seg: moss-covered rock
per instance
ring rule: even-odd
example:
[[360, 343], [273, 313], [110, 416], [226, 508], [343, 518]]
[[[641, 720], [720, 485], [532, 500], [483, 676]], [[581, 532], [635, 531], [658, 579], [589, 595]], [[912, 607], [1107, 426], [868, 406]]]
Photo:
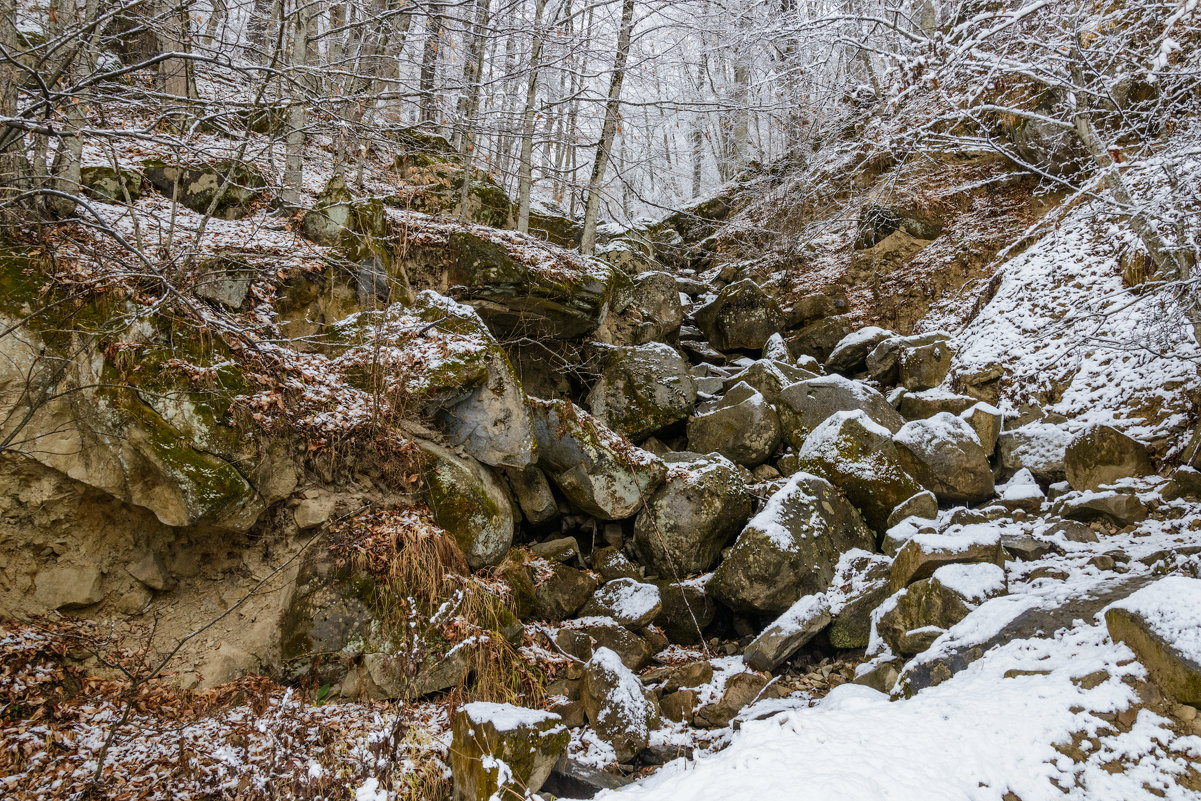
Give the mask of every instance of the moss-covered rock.
[[756, 284], [747, 278], [723, 288], [716, 298], [709, 303], [695, 310], [693, 314], [696, 322], [712, 345], [719, 351], [726, 351], [742, 349], [760, 350], [771, 336], [780, 331], [784, 323], [783, 315], [775, 301]]
[[904, 470], [889, 430], [875, 422], [862, 410], [837, 412], [811, 432], [798, 453], [800, 469], [823, 477], [839, 488], [850, 502], [861, 511], [868, 525], [881, 536], [887, 528], [887, 519], [896, 506], [921, 491], [922, 487]]
[[494, 798], [527, 798], [537, 793], [567, 746], [570, 737], [559, 716], [553, 713], [501, 704], [476, 702], [462, 706], [456, 711], [452, 725], [451, 770], [454, 782], [454, 801], [487, 801]]
[[662, 343], [652, 343], [640, 346], [616, 348], [611, 352], [599, 377], [588, 397], [589, 407], [593, 415], [611, 428], [633, 439], [640, 439], [687, 417], [696, 401], [696, 387], [686, 362], [674, 348]]
[[768, 403], [763, 395], [743, 382], [731, 388], [715, 408], [689, 418], [687, 425], [688, 449], [698, 453], [717, 453], [738, 464], [748, 467], [756, 467], [774, 454], [781, 441], [781, 426], [775, 408]]
[[829, 586], [842, 553], [854, 549], [873, 550], [873, 536], [857, 512], [827, 480], [799, 472], [771, 497], [763, 509], [744, 528], [731, 550], [718, 567], [709, 586], [715, 596], [732, 609], [760, 614], [781, 613], [803, 596], [824, 592]]
[[515, 525], [513, 505], [506, 488], [491, 472], [470, 457], [458, 455], [436, 444], [422, 441], [418, 443], [424, 458], [422, 474], [426, 496], [436, 522], [455, 539], [467, 560], [468, 565], [474, 569], [497, 564], [504, 558], [512, 543]]
[[720, 455], [698, 456], [689, 454], [666, 459], [670, 468], [667, 480], [655, 493], [635, 520], [633, 545], [642, 561], [663, 578], [683, 577], [707, 571], [716, 561], [722, 550], [748, 520], [752, 511], [751, 500], [741, 476], [733, 464]]
[[546, 401], [531, 400], [531, 413], [542, 466], [571, 502], [587, 513], [608, 520], [617, 520], [632, 516], [652, 494], [665, 477], [667, 469], [662, 460], [635, 446], [566, 400]]
[[623, 664], [617, 654], [606, 648], [599, 648], [585, 667], [581, 698], [587, 717], [598, 736], [612, 746], [619, 762], [629, 762], [648, 744], [651, 731], [658, 728], [660, 720], [659, 709], [653, 698], [647, 694], [638, 678]]
[[219, 219], [232, 220], [240, 219], [250, 213], [250, 205], [267, 187], [265, 179], [257, 169], [248, 164], [227, 160], [204, 164], [189, 165], [169, 163], [160, 159], [148, 159], [143, 164], [143, 171], [147, 181], [168, 198], [173, 198], [186, 207], [202, 215], [213, 205], [213, 215]]
[[133, 170], [117, 169], [106, 166], [90, 166], [81, 168], [81, 184], [89, 195], [104, 202], [121, 203], [136, 201], [141, 196], [143, 180], [142, 175]]
[[926, 489], [932, 492], [942, 501], [976, 503], [994, 495], [994, 480], [988, 454], [967, 422], [948, 412], [942, 412], [929, 419], [915, 420], [905, 424], [893, 438], [902, 467]]

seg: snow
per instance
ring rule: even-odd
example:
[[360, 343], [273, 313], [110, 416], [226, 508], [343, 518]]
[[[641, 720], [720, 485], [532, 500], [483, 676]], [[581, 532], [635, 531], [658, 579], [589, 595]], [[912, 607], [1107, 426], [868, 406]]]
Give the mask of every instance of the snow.
[[1021, 468], [1005, 485], [999, 485], [996, 489], [1001, 500], [1016, 501], [1044, 498], [1044, 494], [1032, 472], [1027, 468]]
[[810, 624], [821, 615], [832, 611], [829, 599], [825, 592], [800, 598], [765, 629], [772, 631], [775, 635], [784, 636], [800, 630]]
[[1184, 576], [1166, 576], [1139, 590], [1123, 600], [1113, 604], [1114, 608], [1124, 609], [1138, 616], [1151, 632], [1182, 656], [1201, 666], [1201, 580]]
[[[1113, 731], [1100, 716], [1124, 708], [1135, 701], [1134, 692], [1119, 677], [1142, 675], [1127, 649], [1112, 647], [1102, 626], [1090, 625], [1044, 640], [1008, 644], [989, 653], [952, 679], [910, 699], [893, 702], [870, 688], [848, 684], [834, 689], [814, 707], [789, 710], [766, 719], [744, 721], [727, 749], [695, 760], [677, 760], [635, 786], [597, 796], [618, 801], [738, 801], [767, 798], [777, 801], [917, 801], [944, 800], [1000, 801], [1008, 791], [1023, 799], [1067, 798], [1116, 801], [1145, 797], [1144, 780], [1181, 769], [1160, 744], [1172, 739], [1165, 720], [1146, 713], [1146, 722], [1125, 735]], [[1081, 766], [1063, 759], [1054, 745], [1067, 744], [1078, 730], [1106, 734], [1106, 753], [1092, 753]], [[1106, 756], [1124, 747], [1141, 760], [1124, 774], [1102, 776]], [[1087, 691], [1071, 679], [1104, 669], [1112, 677]], [[1016, 669], [1037, 670], [1037, 674], [1005, 679], [1005, 672]], [[1178, 788], [1172, 798], [1193, 797]]]
[[975, 563], [971, 564], [955, 564], [945, 565], [935, 570], [933, 579], [968, 601], [978, 603], [1004, 592], [1006, 588], [1006, 576], [1003, 567], [990, 563]]
[[596, 591], [593, 597], [595, 602], [610, 612], [613, 617], [620, 621], [636, 621], [652, 615], [661, 602], [659, 589], [653, 584], [641, 583], [629, 578], [619, 578], [605, 584]]
[[555, 717], [551, 712], [524, 708], [509, 704], [486, 702], [473, 702], [460, 707], [470, 721], [474, 724], [490, 723], [499, 732], [510, 732], [525, 728], [537, 727]]
[[387, 791], [381, 788], [378, 779], [372, 777], [364, 781], [355, 791], [355, 801], [389, 801], [389, 797]]
[[[808, 489], [801, 485], [814, 481], [826, 481], [809, 473], [799, 472], [790, 476], [782, 487], [770, 496], [760, 511], [746, 524], [744, 531], [750, 529], [763, 533], [780, 551], [791, 552], [796, 548], [796, 536], [792, 530], [798, 526], [785, 525], [792, 515], [788, 508], [797, 498], [802, 502], [811, 498]], [[820, 522], [814, 509], [811, 528], [818, 528]]]
[[948, 443], [957, 444], [968, 442], [979, 443], [975, 433], [966, 421], [948, 412], [941, 412], [929, 418], [909, 421], [893, 436], [896, 443], [905, 445], [920, 453], [927, 453]]

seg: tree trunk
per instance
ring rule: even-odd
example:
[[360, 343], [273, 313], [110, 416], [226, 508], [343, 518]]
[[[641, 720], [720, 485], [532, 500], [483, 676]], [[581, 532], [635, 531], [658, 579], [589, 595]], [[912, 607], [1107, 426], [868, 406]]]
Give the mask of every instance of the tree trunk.
[[532, 183], [533, 138], [535, 127], [535, 116], [537, 92], [537, 81], [540, 68], [541, 50], [543, 41], [542, 18], [547, 0], [535, 0], [535, 5], [529, 69], [522, 119], [518, 190], [518, 209], [517, 230], [522, 233], [528, 233]]
[[600, 195], [610, 156], [610, 152], [617, 126], [621, 102], [620, 97], [628, 59], [635, 4], [635, 0], [623, 0], [623, 10], [610, 86], [600, 140], [598, 144], [588, 191], [580, 249], [581, 253], [590, 256], [595, 253], [597, 217], [599, 212]]
[[484, 37], [489, 18], [490, 0], [476, 0], [476, 8], [471, 41], [464, 67], [464, 91], [460, 101], [456, 126], [459, 130], [458, 143], [463, 163], [459, 202], [459, 213], [466, 222], [469, 212], [469, 199], [475, 146], [476, 116], [478, 110], [484, 51]]
[[430, 4], [419, 79], [419, 125], [423, 128], [430, 129], [436, 132], [438, 128], [438, 106], [436, 90], [437, 67], [441, 36], [443, 27], [444, 9], [441, 2], [435, 2]]
[[306, 138], [307, 112], [307, 100], [304, 89], [309, 85], [307, 68], [310, 57], [310, 38], [313, 34], [315, 7], [306, 0], [300, 0], [295, 16], [294, 34], [291, 58], [296, 93], [289, 106], [285, 151], [285, 165], [282, 198], [285, 204], [298, 207], [303, 179], [303, 150]]

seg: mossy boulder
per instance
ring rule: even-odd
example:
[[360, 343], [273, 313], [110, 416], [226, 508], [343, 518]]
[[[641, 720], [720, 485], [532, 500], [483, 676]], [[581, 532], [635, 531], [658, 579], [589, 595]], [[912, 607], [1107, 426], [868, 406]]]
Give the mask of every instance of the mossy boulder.
[[542, 270], [518, 257], [519, 251], [469, 230], [459, 230], [449, 235], [445, 254], [449, 259], [449, 270], [445, 278], [450, 284], [463, 287], [463, 298], [475, 308], [494, 331], [503, 336], [525, 336], [565, 339], [577, 338], [595, 330], [608, 312], [608, 303], [616, 285], [616, 276], [599, 265], [584, 267], [574, 273]]
[[588, 719], [598, 736], [612, 746], [619, 762], [629, 762], [648, 745], [651, 732], [660, 725], [660, 713], [655, 700], [647, 693], [638, 679], [621, 661], [617, 654], [606, 648], [598, 648], [585, 667], [581, 698]]
[[661, 271], [647, 271], [636, 275], [620, 300], [616, 298], [610, 302], [610, 313], [595, 334], [597, 340], [610, 344], [629, 344], [638, 345], [655, 341], [675, 341], [684, 316], [679, 290], [674, 276]]
[[873, 550], [873, 536], [858, 513], [828, 481], [813, 475], [798, 473], [770, 498], [765, 506], [743, 529], [733, 547], [714, 573], [709, 588], [718, 600], [737, 611], [761, 614], [781, 613], [803, 596], [827, 591], [842, 553], [855, 549]]
[[261, 173], [251, 165], [230, 160], [201, 164], [183, 164], [169, 163], [159, 159], [149, 159], [143, 163], [143, 172], [148, 182], [168, 198], [173, 198], [186, 207], [202, 215], [213, 205], [213, 215], [219, 219], [234, 220], [247, 216], [252, 202], [261, 195], [267, 185]]
[[904, 469], [889, 430], [875, 422], [862, 410], [837, 412], [811, 432], [798, 453], [799, 469], [823, 477], [839, 488], [850, 502], [861, 511], [868, 525], [881, 536], [887, 528], [887, 520], [896, 506], [921, 491], [922, 487]]
[[688, 449], [699, 454], [716, 453], [748, 468], [761, 464], [774, 454], [781, 442], [781, 428], [777, 412], [760, 393], [745, 383], [739, 383], [729, 390], [715, 408], [689, 418], [687, 425]]
[[800, 448], [811, 432], [837, 412], [862, 411], [874, 422], [892, 432], [899, 431], [905, 422], [880, 392], [860, 382], [847, 379], [840, 375], [831, 375], [798, 381], [782, 389], [778, 395], [778, 407], [784, 438], [795, 447]]
[[454, 783], [453, 801], [484, 801], [504, 797], [523, 798], [533, 796], [540, 789], [569, 743], [570, 736], [560, 717], [553, 713], [496, 703], [474, 702], [460, 707], [455, 713], [452, 725], [451, 772]]
[[457, 454], [437, 444], [422, 441], [417, 444], [423, 456], [422, 476], [426, 496], [436, 522], [455, 539], [471, 568], [475, 569], [500, 563], [512, 544], [515, 526], [514, 508], [507, 490], [494, 474], [469, 456]]
[[926, 489], [935, 494], [940, 501], [970, 503], [976, 503], [991, 497], [994, 492], [994, 480], [988, 454], [967, 422], [948, 412], [941, 412], [928, 419], [915, 420], [905, 424], [893, 438], [902, 467]]
[[686, 418], [691, 412], [696, 400], [696, 386], [687, 363], [675, 349], [663, 343], [651, 343], [645, 345], [617, 348], [610, 353], [598, 379], [588, 397], [589, 407], [593, 415], [611, 428], [633, 439], [639, 439]]
[[107, 166], [90, 166], [81, 168], [81, 184], [89, 195], [104, 202], [121, 203], [136, 201], [141, 196], [143, 180], [142, 175], [133, 170], [117, 169]]
[[340, 175], [334, 175], [317, 198], [313, 209], [305, 213], [301, 223], [301, 231], [305, 237], [319, 244], [332, 246], [340, 244], [345, 233], [350, 230], [353, 216], [352, 195]]
[[547, 401], [531, 400], [531, 411], [541, 466], [571, 502], [585, 512], [605, 520], [617, 520], [632, 516], [663, 481], [668, 469], [661, 459], [633, 445], [589, 415], [565, 400]]
[[652, 623], [662, 629], [669, 642], [685, 645], [695, 644], [702, 639], [706, 628], [712, 623], [716, 615], [716, 604], [708, 590], [704, 578], [683, 581], [658, 581], [663, 608]]
[[720, 455], [679, 454], [665, 457], [670, 469], [666, 480], [635, 519], [633, 546], [642, 562], [663, 578], [683, 577], [706, 571], [717, 561], [721, 551], [749, 519], [752, 509], [751, 498], [735, 465]]
[[930, 578], [920, 580], [899, 591], [881, 605], [876, 624], [877, 633], [896, 655], [910, 657], [925, 650], [941, 633], [963, 620], [972, 610], [988, 599], [1006, 594], [1007, 584], [1004, 569], [992, 563], [946, 565], [936, 570]]
[[769, 338], [782, 329], [784, 322], [783, 315], [775, 301], [761, 288], [751, 280], [745, 279], [723, 288], [714, 300], [694, 311], [694, 319], [711, 344], [719, 351], [726, 351], [744, 349], [761, 350]]

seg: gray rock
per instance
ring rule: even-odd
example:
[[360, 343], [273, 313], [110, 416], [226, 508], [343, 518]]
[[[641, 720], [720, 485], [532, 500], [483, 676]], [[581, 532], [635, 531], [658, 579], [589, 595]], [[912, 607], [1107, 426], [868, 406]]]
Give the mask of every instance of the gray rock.
[[590, 598], [596, 587], [596, 580], [587, 573], [565, 565], [559, 564], [553, 566], [550, 574], [534, 585], [535, 600], [533, 612], [536, 617], [553, 622], [561, 621], [577, 613]]
[[700, 454], [717, 453], [736, 463], [749, 467], [753, 467], [766, 461], [780, 445], [781, 429], [779, 419], [775, 410], [762, 395], [745, 384], [739, 384], [730, 390], [715, 410], [689, 418], [687, 425], [689, 450]]
[[812, 475], [798, 473], [770, 498], [763, 510], [750, 521], [715, 572], [708, 588], [718, 599], [736, 611], [766, 614], [783, 612], [803, 596], [823, 592], [829, 585], [841, 555], [854, 548], [873, 550], [873, 536], [849, 502], [827, 481]]
[[602, 581], [608, 582], [618, 578], [628, 578], [637, 581], [642, 581], [642, 575], [637, 565], [630, 561], [617, 547], [611, 546], [594, 550], [591, 556], [591, 568], [601, 575]]
[[512, 544], [516, 521], [512, 502], [506, 489], [493, 473], [468, 456], [461, 456], [431, 442], [419, 441], [418, 446], [425, 460], [425, 493], [436, 522], [455, 539], [472, 569], [498, 564], [504, 557]]
[[825, 362], [826, 372], [850, 374], [863, 372], [866, 368], [865, 362], [868, 355], [880, 342], [893, 336], [893, 332], [874, 326], [869, 326], [853, 332], [842, 339], [835, 347]]
[[685, 361], [675, 349], [665, 344], [656, 342], [639, 346], [617, 348], [609, 356], [599, 378], [588, 396], [589, 407], [596, 418], [612, 429], [634, 439], [638, 439], [685, 418], [691, 413], [696, 400], [696, 385]]
[[1201, 580], [1185, 576], [1167, 576], [1134, 593], [1105, 611], [1105, 620], [1112, 639], [1130, 647], [1158, 685], [1178, 703], [1201, 709], [1201, 664], [1198, 660], [1195, 633], [1198, 606], [1201, 601]]
[[765, 358], [756, 361], [725, 380], [723, 388], [727, 391], [739, 383], [745, 383], [762, 393], [769, 402], [774, 404], [778, 402], [781, 391], [790, 384], [810, 378], [816, 378], [817, 374], [786, 362], [771, 360]]
[[745, 649], [743, 654], [744, 662], [754, 670], [771, 671], [787, 660], [828, 625], [832, 619], [829, 602], [824, 594], [802, 597], [760, 633]]
[[334, 494], [319, 494], [315, 497], [300, 499], [292, 513], [297, 526], [301, 531], [324, 525], [333, 514], [337, 499]]
[[925, 488], [935, 494], [940, 501], [975, 503], [992, 496], [994, 491], [994, 478], [987, 454], [970, 426], [960, 418], [948, 412], [941, 412], [929, 419], [912, 421], [904, 425], [893, 437], [902, 467]]
[[848, 314], [824, 318], [808, 324], [798, 332], [787, 339], [790, 350], [798, 359], [798, 365], [800, 357], [811, 357], [823, 365], [837, 345], [855, 329]]
[[610, 618], [588, 618], [577, 621], [569, 621], [555, 635], [556, 644], [567, 653], [585, 662], [590, 659], [597, 648], [607, 648], [616, 653], [627, 668], [634, 671], [640, 670], [650, 662], [653, 652], [646, 639], [633, 632], [627, 627]]
[[991, 457], [995, 451], [1000, 433], [1003, 419], [1000, 411], [996, 407], [986, 403], [978, 402], [959, 415], [971, 427], [984, 450]]
[[872, 625], [872, 612], [889, 596], [888, 583], [890, 560], [882, 555], [852, 551], [844, 555], [839, 564], [831, 588], [826, 595], [831, 598], [834, 619], [826, 630], [827, 638], [833, 647], [841, 649], [863, 648], [869, 645]]
[[654, 584], [639, 582], [629, 578], [618, 578], [606, 583], [597, 590], [583, 607], [582, 614], [587, 617], [591, 616], [608, 617], [631, 629], [640, 629], [650, 623], [662, 609], [659, 590]]
[[944, 565], [959, 564], [990, 563], [1002, 568], [1005, 564], [1005, 554], [999, 534], [996, 529], [986, 529], [951, 530], [943, 534], [920, 534], [909, 539], [898, 551], [890, 570], [889, 585], [891, 591], [895, 592], [913, 583], [929, 577]]
[[977, 400], [969, 396], [955, 394], [938, 389], [919, 392], [905, 392], [901, 397], [897, 410], [905, 420], [916, 420], [929, 418], [944, 411], [958, 416], [979, 403]]
[[598, 736], [612, 746], [619, 762], [629, 762], [648, 745], [650, 732], [659, 727], [659, 711], [653, 699], [648, 696], [638, 679], [621, 661], [617, 654], [607, 648], [598, 648], [585, 667], [581, 698], [587, 717]]
[[811, 433], [798, 453], [800, 469], [821, 476], [840, 489], [854, 506], [861, 510], [867, 525], [880, 534], [887, 530], [887, 520], [896, 506], [921, 491], [922, 487], [904, 470], [889, 430], [876, 423], [863, 411], [835, 413]]
[[819, 319], [845, 314], [849, 308], [849, 301], [845, 290], [840, 287], [833, 287], [824, 292], [805, 295], [796, 300], [792, 307], [786, 314], [787, 325], [791, 328], [800, 327]]
[[804, 380], [790, 385], [780, 392], [778, 408], [786, 439], [794, 446], [800, 448], [811, 432], [837, 412], [860, 410], [875, 422], [895, 434], [905, 422], [879, 392], [862, 383], [834, 375]]
[[529, 545], [529, 549], [536, 556], [551, 562], [564, 563], [580, 557], [580, 547], [575, 537], [561, 537]]
[[126, 569], [129, 574], [147, 587], [155, 591], [162, 592], [171, 590], [176, 586], [176, 582], [171, 576], [169, 572], [157, 554], [153, 552], [148, 552], [142, 558], [131, 563]]
[[783, 315], [774, 300], [751, 280], [745, 279], [725, 287], [713, 301], [695, 310], [693, 316], [713, 347], [720, 351], [746, 349], [761, 350], [769, 338], [783, 327]]
[[[883, 608], [877, 622], [877, 631], [894, 653], [908, 657], [926, 650], [933, 642], [922, 630], [929, 629], [934, 638], [964, 619], [975, 607], [989, 599], [1006, 593], [1004, 569], [992, 564], [942, 566], [929, 578], [918, 581], [899, 591]], [[952, 576], [967, 579], [958, 583], [951, 580]]]
[[716, 613], [716, 604], [700, 579], [682, 582], [664, 581], [657, 582], [661, 592], [662, 610], [652, 623], [662, 630], [670, 642], [682, 645], [691, 645], [701, 641], [704, 631], [714, 620]]
[[604, 520], [619, 520], [633, 515], [664, 479], [667, 470], [662, 460], [631, 444], [596, 420], [564, 400], [547, 401], [531, 400], [531, 410], [541, 465], [573, 504], [589, 514]]
[[899, 376], [901, 385], [911, 390], [923, 390], [935, 388], [941, 384], [949, 372], [953, 353], [949, 346], [943, 342], [906, 348], [900, 353]]
[[998, 471], [1001, 478], [1007, 478], [1024, 468], [1029, 469], [1034, 476], [1042, 482], [1053, 483], [1064, 480], [1066, 474], [1064, 460], [1066, 449], [1073, 435], [1063, 426], [1051, 423], [1033, 422], [1013, 430], [1001, 432], [998, 441]]
[[683, 577], [708, 570], [717, 559], [721, 551], [749, 519], [752, 510], [751, 499], [744, 482], [733, 464], [720, 455], [690, 456], [683, 459], [668, 457], [669, 471], [667, 480], [654, 494], [635, 520], [633, 545], [643, 563], [662, 577]]
[[717, 701], [700, 707], [696, 711], [693, 718], [694, 725], [699, 728], [714, 729], [726, 727], [742, 709], [756, 700], [763, 694], [770, 680], [768, 676], [761, 673], [739, 673], [727, 679], [721, 698]]
[[1064, 457], [1065, 474], [1070, 485], [1076, 490], [1095, 490], [1103, 485], [1112, 484], [1122, 479], [1152, 475], [1154, 471], [1146, 446], [1110, 426], [1104, 425], [1094, 425], [1076, 435], [1066, 447]]
[[560, 515], [558, 505], [548, 480], [543, 472], [534, 466], [524, 468], [506, 468], [505, 473], [514, 495], [527, 522], [535, 526], [545, 525], [557, 519]]
[[889, 530], [908, 518], [913, 517], [929, 520], [936, 519], [939, 511], [938, 500], [931, 491], [922, 491], [898, 505], [889, 516], [886, 525]]
[[1052, 508], [1054, 514], [1069, 520], [1087, 523], [1101, 520], [1110, 522], [1120, 527], [1147, 520], [1147, 508], [1136, 495], [1124, 492], [1108, 491], [1095, 492], [1073, 493], [1057, 500]]
[[870, 377], [884, 385], [893, 385], [900, 382], [900, 365], [902, 355], [906, 350], [947, 341], [949, 335], [944, 332], [929, 333], [904, 337], [894, 337], [881, 341], [866, 358], [865, 365]]

